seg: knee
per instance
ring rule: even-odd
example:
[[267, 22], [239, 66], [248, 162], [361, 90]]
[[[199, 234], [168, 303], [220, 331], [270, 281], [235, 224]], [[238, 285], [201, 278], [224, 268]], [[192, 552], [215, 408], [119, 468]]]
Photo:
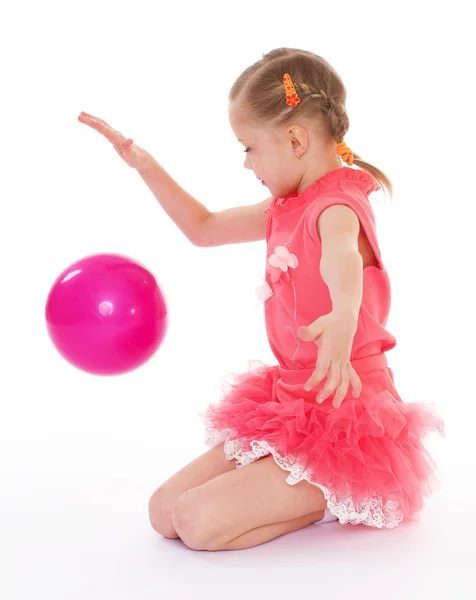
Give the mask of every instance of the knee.
[[172, 510], [172, 522], [175, 530], [185, 545], [194, 550], [213, 550], [214, 548], [210, 527], [210, 519], [207, 519], [205, 508], [198, 497], [196, 490], [192, 489], [185, 492], [177, 498]]
[[152, 495], [149, 501], [148, 509], [149, 511], [149, 519], [152, 526], [155, 531], [167, 538], [173, 539], [177, 539], [178, 537], [172, 522], [172, 512], [173, 500], [164, 487], [159, 487]]

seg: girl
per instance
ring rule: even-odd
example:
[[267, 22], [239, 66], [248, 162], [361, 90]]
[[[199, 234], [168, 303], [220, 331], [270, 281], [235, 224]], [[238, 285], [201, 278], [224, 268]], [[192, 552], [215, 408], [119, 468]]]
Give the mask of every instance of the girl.
[[167, 538], [180, 538], [193, 550], [244, 549], [315, 523], [336, 519], [344, 523], [390, 528], [417, 517], [429, 488], [435, 466], [421, 440], [431, 428], [443, 432], [443, 421], [424, 404], [404, 404], [397, 391], [384, 353], [395, 346], [396, 340], [385, 328], [390, 307], [390, 281], [379, 251], [374, 215], [367, 197], [381, 187], [392, 193], [391, 183], [382, 172], [350, 151], [343, 139], [350, 125], [345, 106], [346, 92], [338, 73], [322, 58], [308, 51], [284, 48], [270, 52], [242, 73], [229, 93], [229, 117], [232, 130], [245, 147], [245, 165], [270, 191], [270, 197], [257, 204], [212, 213], [177, 184], [152, 156], [98, 118], [82, 112], [78, 120], [103, 134], [129, 166], [136, 169], [169, 216], [193, 244], [205, 247], [267, 239], [266, 281], [258, 293], [263, 300], [269, 341], [278, 365], [257, 367], [235, 378], [219, 403], [210, 405], [203, 415], [210, 450], [182, 469], [154, 492], [148, 505], [153, 528]]

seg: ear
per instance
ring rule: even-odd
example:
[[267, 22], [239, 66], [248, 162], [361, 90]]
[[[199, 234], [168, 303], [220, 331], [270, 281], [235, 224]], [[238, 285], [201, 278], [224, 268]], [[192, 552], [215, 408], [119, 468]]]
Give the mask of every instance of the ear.
[[304, 154], [308, 149], [308, 135], [306, 130], [301, 126], [297, 125], [289, 126], [287, 130], [289, 139], [290, 140], [293, 152], [297, 152], [300, 155]]

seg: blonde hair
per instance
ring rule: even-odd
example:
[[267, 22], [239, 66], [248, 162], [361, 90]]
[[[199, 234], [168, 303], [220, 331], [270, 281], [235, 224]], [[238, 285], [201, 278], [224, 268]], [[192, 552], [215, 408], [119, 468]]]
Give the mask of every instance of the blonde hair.
[[[317, 123], [321, 121], [327, 133], [338, 143], [342, 142], [349, 128], [349, 120], [346, 110], [346, 90], [340, 77], [330, 64], [323, 58], [309, 51], [290, 48], [278, 48], [264, 54], [262, 59], [256, 62], [245, 70], [234, 83], [229, 93], [229, 99], [231, 103], [238, 100], [245, 107], [250, 119], [259, 124], [288, 125], [298, 116]], [[365, 161], [358, 155], [354, 153], [354, 164], [374, 177], [385, 193], [385, 189], [392, 196], [393, 187], [391, 181], [380, 169]], [[286, 104], [283, 80], [284, 73], [289, 73], [300, 101], [294, 108]]]

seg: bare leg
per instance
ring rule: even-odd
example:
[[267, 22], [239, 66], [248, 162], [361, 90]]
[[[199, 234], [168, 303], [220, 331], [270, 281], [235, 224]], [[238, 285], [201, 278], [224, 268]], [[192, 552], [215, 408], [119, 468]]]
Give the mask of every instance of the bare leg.
[[177, 498], [186, 491], [201, 485], [218, 476], [236, 469], [236, 462], [227, 460], [224, 451], [224, 442], [199, 456], [171, 477], [154, 492], [149, 501], [149, 516], [152, 527], [159, 533], [168, 538], [179, 538], [173, 525], [171, 516], [173, 507]]
[[306, 527], [312, 523], [321, 520], [324, 516], [324, 510], [322, 510], [287, 521], [262, 526], [249, 531], [241, 535], [220, 547], [216, 548], [219, 550], [236, 550], [250, 548], [259, 545], [286, 534]]
[[194, 550], [216, 550], [249, 547], [303, 527], [322, 518], [327, 504], [323, 492], [317, 487], [305, 481], [290, 486], [286, 481], [288, 473], [280, 468], [275, 462], [273, 458], [268, 456], [259, 461], [219, 476], [182, 494], [175, 502], [172, 513], [172, 519], [175, 530], [186, 545]]

